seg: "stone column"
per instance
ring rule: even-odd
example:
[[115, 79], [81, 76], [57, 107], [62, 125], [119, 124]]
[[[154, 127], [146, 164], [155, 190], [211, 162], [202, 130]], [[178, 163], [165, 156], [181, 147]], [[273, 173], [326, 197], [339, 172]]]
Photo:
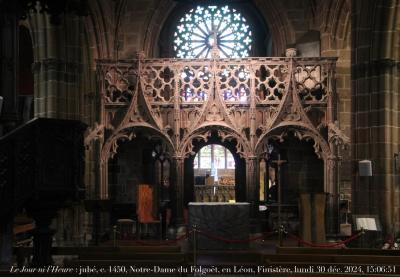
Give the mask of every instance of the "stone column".
[[83, 19], [70, 13], [63, 17], [59, 24], [53, 24], [50, 20], [50, 16], [44, 13], [30, 13], [28, 19], [29, 26], [31, 30], [34, 52], [34, 62], [33, 66], [34, 76], [34, 111], [35, 117], [44, 117], [68, 119], [79, 119], [84, 116], [80, 114], [83, 103], [83, 98], [84, 92], [81, 91], [82, 59], [82, 44], [81, 36], [83, 29]]
[[18, 50], [18, 18], [16, 14], [10, 11], [0, 11], [0, 68], [0, 94], [3, 98], [3, 104], [2, 111], [0, 115], [0, 136], [16, 127], [18, 118], [17, 105], [17, 90]]
[[258, 161], [256, 156], [251, 156], [246, 158], [246, 201], [250, 203], [251, 204], [250, 209], [250, 214], [251, 218], [255, 218], [257, 215], [258, 206], [257, 191], [257, 186], [258, 180], [257, 176], [258, 170]]
[[180, 156], [174, 156], [172, 162], [172, 168], [174, 168], [175, 169], [173, 173], [173, 182], [172, 187], [174, 191], [175, 189], [175, 203], [174, 208], [175, 220], [178, 225], [183, 223], [184, 221], [183, 215], [184, 205], [183, 201], [184, 187], [184, 157]]
[[108, 199], [109, 195], [108, 194], [108, 158], [104, 158], [104, 161], [100, 156], [100, 180], [99, 185], [100, 183], [100, 187], [99, 189], [95, 188], [95, 199]]
[[[337, 158], [334, 156], [330, 156], [324, 161], [325, 173], [325, 182], [327, 186], [324, 191], [327, 193], [326, 206], [326, 213], [325, 217], [327, 221], [326, 225], [327, 227], [326, 233], [329, 235], [333, 235], [339, 233], [338, 216], [339, 218], [338, 211], [338, 203], [339, 199], [338, 188], [338, 183], [337, 176], [336, 172], [338, 168], [337, 163]], [[336, 146], [330, 145], [334, 148]]]
[[[353, 164], [352, 205], [354, 214], [378, 214], [385, 233], [394, 233], [400, 231], [400, 192], [398, 178], [399, 172], [394, 170], [394, 154], [400, 152], [399, 137], [399, 70], [400, 60], [398, 43], [400, 34], [400, 7], [395, 0], [380, 1], [366, 0], [352, 0], [352, 7], [352, 67], [352, 117], [353, 133], [352, 152]], [[362, 180], [358, 173], [358, 162], [363, 159], [372, 160], [372, 177], [364, 177], [370, 180]]]

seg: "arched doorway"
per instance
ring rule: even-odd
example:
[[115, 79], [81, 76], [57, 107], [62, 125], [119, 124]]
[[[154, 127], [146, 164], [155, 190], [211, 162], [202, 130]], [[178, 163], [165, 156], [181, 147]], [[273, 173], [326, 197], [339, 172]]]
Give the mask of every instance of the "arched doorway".
[[194, 170], [194, 200], [197, 202], [224, 202], [235, 201], [235, 162], [232, 153], [224, 146], [217, 144], [208, 144], [210, 145], [203, 146], [197, 153], [194, 158], [193, 168]]
[[118, 144], [118, 148], [116, 153], [108, 162], [108, 193], [112, 208], [110, 218], [112, 224], [116, 224], [117, 220], [123, 218], [134, 218], [137, 211], [139, 192], [138, 193], [139, 185], [148, 185], [152, 192], [152, 202], [151, 206], [154, 219], [166, 219], [166, 214], [168, 211], [168, 219], [171, 219], [171, 213], [174, 196], [171, 185], [172, 181], [171, 151], [164, 139], [145, 128], [136, 128], [134, 137], [130, 140], [126, 140]]
[[264, 139], [264, 145], [262, 153], [259, 156], [259, 182], [260, 186], [259, 195], [260, 202], [267, 207], [262, 214], [267, 224], [270, 229], [277, 229], [280, 223], [288, 230], [292, 232], [298, 232], [300, 220], [299, 209], [299, 199], [301, 194], [313, 194], [324, 193], [324, 160], [316, 154], [315, 143], [312, 139], [302, 140], [295, 131], [289, 131], [278, 138], [273, 136]]
[[[195, 140], [192, 142], [193, 146], [193, 154], [188, 156], [184, 162], [184, 202], [186, 206], [190, 202], [226, 202], [233, 200], [240, 202], [246, 200], [246, 162], [239, 154], [236, 148], [237, 142], [235, 139], [227, 140], [222, 140], [218, 135], [217, 127], [211, 131], [210, 136], [207, 141], [201, 140]], [[208, 179], [209, 184], [208, 186], [212, 188], [211, 191], [202, 197], [198, 194], [196, 199], [196, 187], [200, 189], [200, 186], [207, 186], [206, 174], [209, 174]], [[219, 164], [212, 165], [212, 158], [218, 158], [216, 152], [219, 151], [219, 155], [224, 157], [224, 160], [220, 159]], [[205, 160], [200, 157], [202, 153], [209, 155]], [[202, 165], [208, 157], [209, 163]], [[197, 158], [197, 168], [194, 164]], [[220, 188], [220, 193], [217, 192]], [[214, 186], [216, 191], [214, 192]], [[208, 191], [206, 188], [204, 191]]]

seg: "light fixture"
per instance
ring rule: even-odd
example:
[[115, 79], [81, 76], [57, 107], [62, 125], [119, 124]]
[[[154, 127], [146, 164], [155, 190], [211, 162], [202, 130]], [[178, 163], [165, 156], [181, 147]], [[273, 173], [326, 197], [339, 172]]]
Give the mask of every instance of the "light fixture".
[[359, 166], [359, 176], [363, 176], [364, 177], [368, 176], [372, 176], [372, 162], [369, 160], [362, 160], [358, 162]]
[[400, 170], [400, 150], [398, 153], [394, 153], [394, 173], [397, 174]]

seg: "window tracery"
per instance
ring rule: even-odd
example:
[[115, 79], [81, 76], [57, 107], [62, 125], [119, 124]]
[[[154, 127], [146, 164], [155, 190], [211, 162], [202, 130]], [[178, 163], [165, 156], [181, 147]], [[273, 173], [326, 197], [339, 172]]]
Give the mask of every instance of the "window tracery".
[[212, 144], [202, 147], [195, 157], [194, 162], [194, 168], [197, 169], [199, 168], [204, 169], [210, 169], [214, 168], [221, 169], [235, 169], [235, 162], [232, 153], [224, 147], [220, 145]]
[[224, 6], [198, 6], [194, 9], [192, 9], [181, 18], [174, 34], [174, 50], [178, 58], [211, 58], [212, 50], [214, 43], [218, 46], [221, 58], [232, 58], [247, 57], [250, 55], [252, 40], [252, 32], [245, 18], [236, 10], [226, 5]]

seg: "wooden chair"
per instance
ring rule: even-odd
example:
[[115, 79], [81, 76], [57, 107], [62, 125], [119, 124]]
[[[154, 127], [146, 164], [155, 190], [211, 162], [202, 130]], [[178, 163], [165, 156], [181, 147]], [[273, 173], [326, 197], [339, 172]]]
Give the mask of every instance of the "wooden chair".
[[157, 218], [154, 217], [153, 204], [153, 188], [149, 185], [143, 184], [138, 185], [137, 202], [138, 229], [138, 236], [141, 240], [142, 230], [142, 225], [146, 225], [146, 233], [148, 230], [148, 225], [151, 224], [158, 225], [158, 232], [161, 239], [161, 220], [159, 217]]

